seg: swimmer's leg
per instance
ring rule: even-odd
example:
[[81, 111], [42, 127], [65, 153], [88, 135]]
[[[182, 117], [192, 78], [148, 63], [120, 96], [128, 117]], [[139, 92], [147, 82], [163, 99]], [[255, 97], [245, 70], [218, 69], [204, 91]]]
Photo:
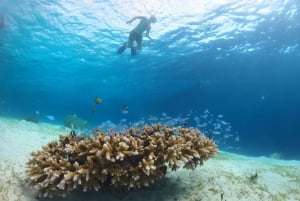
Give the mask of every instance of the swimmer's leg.
[[131, 56], [135, 56], [136, 54], [136, 48], [133, 48], [132, 46], [131, 51]]
[[122, 46], [117, 50], [117, 54], [121, 54], [125, 51], [127, 47], [127, 43], [125, 42], [123, 46]]

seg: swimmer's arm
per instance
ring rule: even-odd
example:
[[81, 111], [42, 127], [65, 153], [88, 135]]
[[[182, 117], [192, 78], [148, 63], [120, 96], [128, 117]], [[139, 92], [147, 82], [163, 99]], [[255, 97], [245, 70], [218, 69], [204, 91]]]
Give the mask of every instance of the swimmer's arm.
[[146, 17], [142, 16], [137, 16], [131, 19], [132, 20], [127, 21], [127, 24], [129, 24], [133, 22], [134, 20], [138, 19], [142, 20], [147, 19]]
[[149, 36], [151, 29], [151, 27], [150, 24], [146, 31], [145, 36], [151, 40], [153, 40], [152, 36], [151, 38], [150, 35]]

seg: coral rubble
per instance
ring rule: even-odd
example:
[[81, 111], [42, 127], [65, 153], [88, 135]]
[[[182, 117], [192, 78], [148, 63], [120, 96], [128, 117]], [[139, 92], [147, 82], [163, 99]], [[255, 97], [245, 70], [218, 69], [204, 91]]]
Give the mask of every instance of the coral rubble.
[[32, 157], [27, 164], [28, 183], [36, 189], [39, 197], [65, 196], [75, 189], [82, 189], [83, 191], [92, 190], [98, 191], [101, 187], [107, 185], [119, 188], [123, 187], [128, 188], [137, 188], [148, 186], [165, 175], [168, 167], [176, 171], [182, 164], [184, 168], [193, 169], [198, 165], [202, 165], [204, 161], [213, 156], [217, 153], [217, 147], [214, 141], [205, 137], [202, 133], [195, 129], [181, 128], [172, 128], [161, 125], [155, 125], [151, 126], [145, 126], [140, 130], [132, 128], [128, 132], [120, 133], [111, 133], [111, 135], [106, 135], [101, 131], [97, 129], [97, 135], [88, 139], [81, 138], [76, 136], [60, 136], [59, 142], [55, 141], [43, 146], [41, 151], [33, 152]]

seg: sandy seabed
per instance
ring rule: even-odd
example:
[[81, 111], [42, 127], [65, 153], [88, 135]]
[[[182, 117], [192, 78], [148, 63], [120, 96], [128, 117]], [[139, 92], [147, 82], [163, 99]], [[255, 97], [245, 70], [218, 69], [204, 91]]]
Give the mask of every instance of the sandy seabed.
[[[67, 134], [68, 130], [62, 127], [44, 123], [37, 124], [15, 119], [0, 118], [0, 200], [5, 201], [74, 201], [188, 201], [277, 201], [300, 201], [300, 161], [289, 161], [279, 160], [263, 157], [250, 157], [234, 154], [224, 152], [220, 152], [216, 157], [205, 162], [203, 166], [198, 167], [194, 170], [190, 170], [180, 169], [175, 172], [169, 171], [165, 178], [164, 178], [148, 188], [124, 191], [109, 188], [96, 192], [76, 192], [72, 193], [65, 198], [37, 199], [34, 190], [24, 184], [25, 172], [25, 167], [26, 163], [30, 157], [30, 153], [39, 149], [51, 141], [59, 139], [59, 135]], [[257, 173], [257, 180], [249, 179]]]

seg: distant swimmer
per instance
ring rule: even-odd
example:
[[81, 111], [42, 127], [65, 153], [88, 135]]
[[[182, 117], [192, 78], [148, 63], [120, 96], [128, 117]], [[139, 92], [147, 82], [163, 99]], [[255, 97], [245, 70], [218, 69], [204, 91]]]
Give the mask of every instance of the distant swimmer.
[[3, 15], [0, 15], [0, 29], [4, 27], [4, 19]]
[[0, 14], [0, 29], [4, 27], [4, 16]]
[[155, 23], [157, 20], [155, 16], [153, 15], [152, 15], [148, 18], [147, 18], [143, 16], [137, 16], [126, 22], [129, 24], [133, 22], [134, 20], [139, 19], [140, 21], [138, 25], [131, 31], [127, 42], [123, 43], [125, 44], [119, 48], [117, 52], [118, 54], [122, 54], [126, 49], [126, 48], [130, 48], [131, 50], [131, 55], [134, 56], [136, 55], [136, 51], [137, 49], [140, 50], [142, 49], [142, 44], [143, 34], [146, 30], [145, 36], [151, 40], [153, 40], [150, 36], [149, 34], [151, 29], [151, 23]]

